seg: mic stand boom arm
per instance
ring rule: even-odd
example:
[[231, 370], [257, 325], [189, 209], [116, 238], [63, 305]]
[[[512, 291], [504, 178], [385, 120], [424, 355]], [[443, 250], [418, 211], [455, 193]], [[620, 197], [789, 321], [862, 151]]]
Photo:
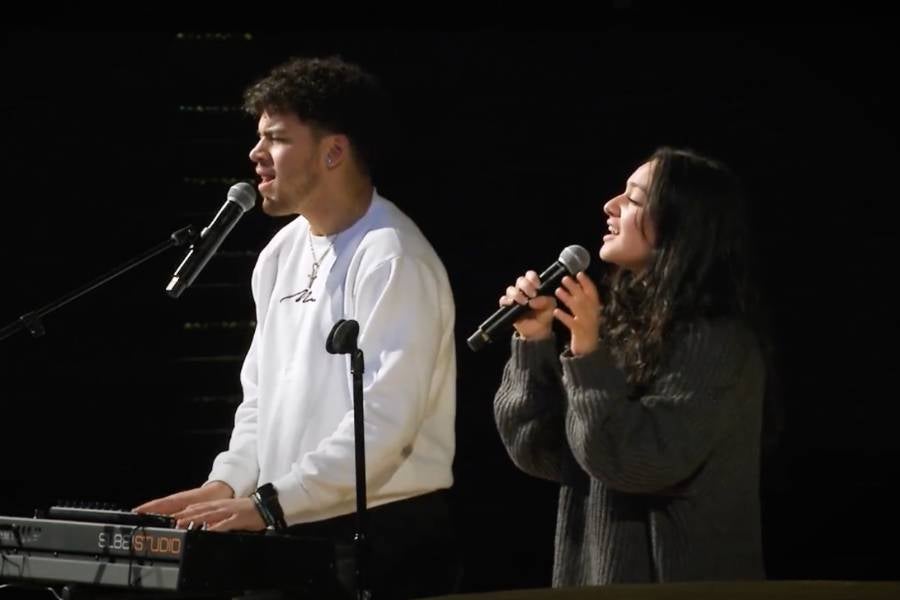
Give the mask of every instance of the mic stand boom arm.
[[136, 266], [157, 255], [171, 248], [193, 243], [197, 237], [197, 232], [193, 226], [188, 226], [173, 232], [166, 241], [156, 246], [103, 275], [91, 282], [38, 309], [23, 314], [16, 320], [0, 329], [0, 342], [21, 329], [25, 329], [34, 337], [38, 337], [44, 334], [45, 330], [41, 319], [48, 314], [119, 276]]

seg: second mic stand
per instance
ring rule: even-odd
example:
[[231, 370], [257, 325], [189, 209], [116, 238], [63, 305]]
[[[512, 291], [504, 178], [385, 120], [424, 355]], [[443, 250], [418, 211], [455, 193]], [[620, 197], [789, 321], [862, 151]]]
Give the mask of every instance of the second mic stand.
[[151, 258], [173, 247], [193, 243], [197, 236], [194, 226], [188, 226], [173, 232], [166, 241], [156, 246], [87, 284], [40, 308], [23, 314], [16, 320], [0, 329], [0, 340], [7, 338], [20, 329], [25, 329], [34, 337], [40, 337], [46, 332], [41, 319], [48, 314], [95, 289]]
[[354, 436], [355, 456], [357, 530], [354, 539], [356, 594], [357, 600], [370, 600], [372, 591], [368, 589], [367, 573], [368, 561], [367, 517], [367, 500], [365, 458], [363, 393], [364, 353], [357, 345], [359, 326], [358, 321], [341, 319], [333, 326], [326, 343], [326, 350], [333, 354], [350, 354], [353, 385]]

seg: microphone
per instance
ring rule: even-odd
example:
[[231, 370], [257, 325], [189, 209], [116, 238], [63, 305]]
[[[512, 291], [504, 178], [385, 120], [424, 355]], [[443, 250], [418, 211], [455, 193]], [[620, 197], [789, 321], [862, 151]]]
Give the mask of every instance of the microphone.
[[231, 187], [228, 192], [226, 201], [209, 225], [201, 231], [200, 237], [191, 246], [189, 251], [179, 266], [165, 289], [169, 296], [177, 298], [190, 286], [243, 214], [252, 208], [256, 201], [256, 193], [254, 187], [246, 182], [239, 182]]
[[[586, 268], [590, 261], [589, 252], [580, 245], [570, 245], [561, 252], [558, 260], [540, 274], [541, 284], [537, 291], [537, 295], [552, 295], [565, 275], [575, 275]], [[503, 306], [480, 325], [477, 331], [468, 338], [467, 342], [472, 351], [478, 351], [488, 343], [493, 342], [497, 336], [509, 328], [521, 315], [530, 310], [528, 306], [515, 303], [509, 306]]]

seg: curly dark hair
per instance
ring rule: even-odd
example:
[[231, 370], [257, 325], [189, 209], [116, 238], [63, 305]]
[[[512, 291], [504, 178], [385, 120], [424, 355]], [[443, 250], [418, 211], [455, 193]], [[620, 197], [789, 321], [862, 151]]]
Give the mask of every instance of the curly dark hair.
[[368, 175], [372, 175], [381, 144], [382, 133], [387, 119], [388, 98], [379, 81], [356, 64], [350, 63], [336, 56], [324, 58], [294, 58], [272, 69], [268, 75], [251, 86], [244, 93], [244, 110], [257, 118], [267, 111], [292, 113], [320, 134], [342, 134], [347, 136], [362, 171]]
[[645, 215], [656, 229], [656, 242], [646, 269], [636, 273], [620, 269], [612, 274], [601, 334], [609, 343], [632, 384], [647, 385], [659, 372], [666, 348], [663, 341], [675, 327], [702, 318], [735, 316], [754, 326], [757, 319], [757, 299], [745, 197], [738, 177], [724, 164], [686, 149], [663, 147], [656, 150], [648, 160], [655, 162]]

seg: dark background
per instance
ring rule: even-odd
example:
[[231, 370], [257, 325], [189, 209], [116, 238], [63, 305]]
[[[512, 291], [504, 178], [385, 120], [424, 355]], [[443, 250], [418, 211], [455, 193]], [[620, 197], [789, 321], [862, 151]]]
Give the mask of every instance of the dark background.
[[[291, 55], [339, 54], [379, 74], [394, 97], [394, 134], [376, 185], [416, 220], [447, 264], [457, 303], [459, 384], [454, 509], [466, 551], [465, 591], [549, 586], [556, 488], [518, 472], [506, 456], [494, 429], [491, 402], [509, 348], [503, 343], [473, 355], [464, 340], [492, 310], [504, 286], [527, 268], [546, 268], [566, 245], [579, 243], [595, 254], [606, 226], [601, 206], [657, 145], [684, 145], [722, 158], [743, 174], [752, 195], [782, 388], [784, 435], [762, 478], [767, 571], [775, 579], [898, 579], [896, 475], [900, 448], [895, 380], [898, 319], [893, 295], [898, 136], [896, 73], [898, 43], [891, 21], [746, 25], [632, 20], [626, 11], [601, 19], [594, 33], [423, 32], [179, 33], [7, 33], [3, 58], [4, 201], [0, 217], [0, 327], [156, 245], [181, 226], [208, 224], [234, 180], [253, 177], [247, 154], [255, 139], [255, 122], [236, 111], [242, 88]], [[238, 370], [254, 326], [248, 279], [257, 253], [283, 223], [254, 210], [245, 216], [192, 288], [176, 302], [162, 291], [184, 251], [171, 250], [44, 319], [48, 334], [36, 340], [21, 332], [0, 342], [0, 514], [25, 514], [61, 499], [111, 502], [126, 505], [203, 482], [214, 455], [225, 445], [239, 394]]]

